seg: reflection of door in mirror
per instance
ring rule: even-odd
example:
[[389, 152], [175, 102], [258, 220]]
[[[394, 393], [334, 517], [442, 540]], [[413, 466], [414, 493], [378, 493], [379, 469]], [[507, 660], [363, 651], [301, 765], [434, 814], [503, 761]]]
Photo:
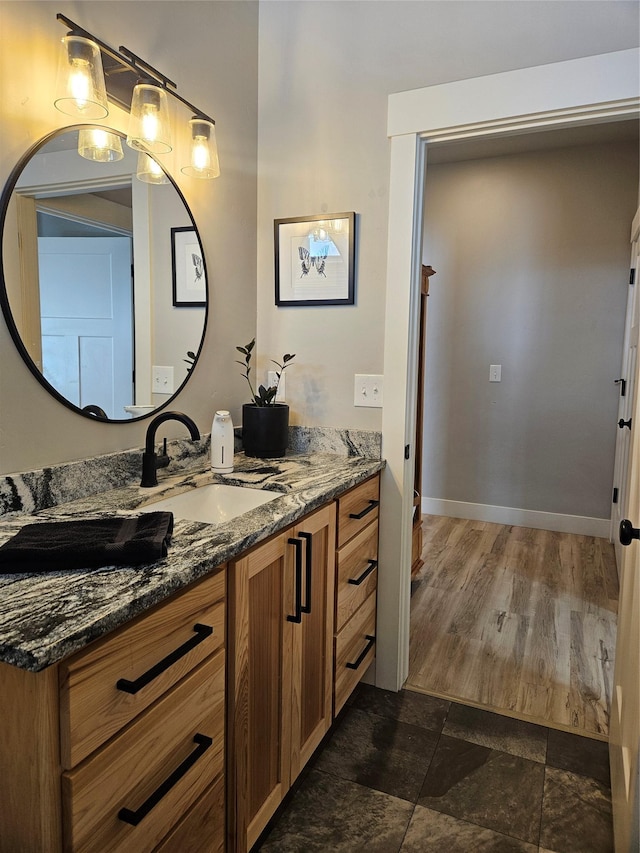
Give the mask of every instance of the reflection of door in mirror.
[[[124, 406], [133, 404], [133, 348], [131, 258], [131, 192], [126, 188], [99, 193], [86, 192], [34, 199], [17, 194], [19, 206], [24, 212], [18, 221], [21, 275], [22, 335], [30, 340], [29, 351], [47, 381], [66, 399], [80, 408], [96, 404], [112, 419], [123, 418]], [[37, 255], [31, 250], [36, 226]]]
[[80, 408], [92, 404], [101, 407], [109, 418], [121, 418], [125, 406], [133, 404], [133, 348], [131, 260], [131, 239], [126, 237], [43, 237], [38, 238], [43, 375], [63, 396]]

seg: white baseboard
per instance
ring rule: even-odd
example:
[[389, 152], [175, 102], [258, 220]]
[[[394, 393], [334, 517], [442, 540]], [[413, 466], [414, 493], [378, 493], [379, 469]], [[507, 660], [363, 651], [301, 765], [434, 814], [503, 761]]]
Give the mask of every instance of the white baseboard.
[[605, 538], [610, 539], [610, 519], [578, 516], [464, 502], [422, 497], [421, 506], [422, 513], [435, 515], [526, 527]]

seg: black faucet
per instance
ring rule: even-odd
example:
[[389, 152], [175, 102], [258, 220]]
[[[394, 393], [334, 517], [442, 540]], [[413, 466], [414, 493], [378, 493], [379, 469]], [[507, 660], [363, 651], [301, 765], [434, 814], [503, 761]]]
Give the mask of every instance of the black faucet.
[[147, 429], [145, 448], [142, 460], [142, 472], [141, 487], [152, 487], [157, 485], [157, 467], [166, 467], [170, 461], [166, 453], [166, 440], [165, 438], [163, 454], [158, 458], [155, 451], [155, 438], [158, 427], [167, 420], [176, 420], [184, 424], [188, 429], [193, 440], [200, 440], [200, 435], [197, 425], [189, 416], [177, 411], [170, 411], [161, 413], [152, 419]]

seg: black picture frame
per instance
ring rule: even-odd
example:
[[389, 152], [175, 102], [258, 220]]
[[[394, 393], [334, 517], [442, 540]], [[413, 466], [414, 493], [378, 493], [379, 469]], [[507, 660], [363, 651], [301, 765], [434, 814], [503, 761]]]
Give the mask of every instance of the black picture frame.
[[191, 226], [171, 228], [172, 291], [173, 307], [205, 307], [207, 302], [207, 291], [206, 272], [202, 250], [197, 231]]
[[356, 216], [355, 212], [338, 213], [286, 218], [274, 220], [275, 268], [275, 305], [280, 306], [355, 305], [355, 240]]

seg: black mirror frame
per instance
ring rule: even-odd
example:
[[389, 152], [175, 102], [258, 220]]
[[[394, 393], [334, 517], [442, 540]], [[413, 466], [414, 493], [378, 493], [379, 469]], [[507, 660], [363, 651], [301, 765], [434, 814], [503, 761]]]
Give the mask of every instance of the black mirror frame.
[[[210, 303], [209, 280], [204, 249], [198, 229], [190, 209], [183, 194], [171, 176], [164, 172], [182, 201], [198, 237], [201, 247], [206, 286], [206, 302], [201, 339], [193, 363], [187, 372], [186, 377], [171, 397], [152, 411], [134, 418], [113, 419], [103, 417], [94, 411], [86, 411], [71, 402], [49, 383], [31, 357], [23, 342], [14, 318], [9, 301], [5, 277], [3, 241], [5, 223], [9, 204], [14, 190], [19, 178], [30, 159], [45, 145], [60, 134], [102, 126], [91, 124], [78, 124], [56, 129], [32, 145], [20, 159], [9, 175], [0, 195], [0, 307], [15, 346], [26, 365], [42, 387], [53, 397], [67, 408], [91, 421], [110, 424], [128, 424], [154, 416], [173, 402], [189, 380], [198, 361], [205, 340]], [[118, 136], [125, 137], [118, 131], [114, 131]]]

